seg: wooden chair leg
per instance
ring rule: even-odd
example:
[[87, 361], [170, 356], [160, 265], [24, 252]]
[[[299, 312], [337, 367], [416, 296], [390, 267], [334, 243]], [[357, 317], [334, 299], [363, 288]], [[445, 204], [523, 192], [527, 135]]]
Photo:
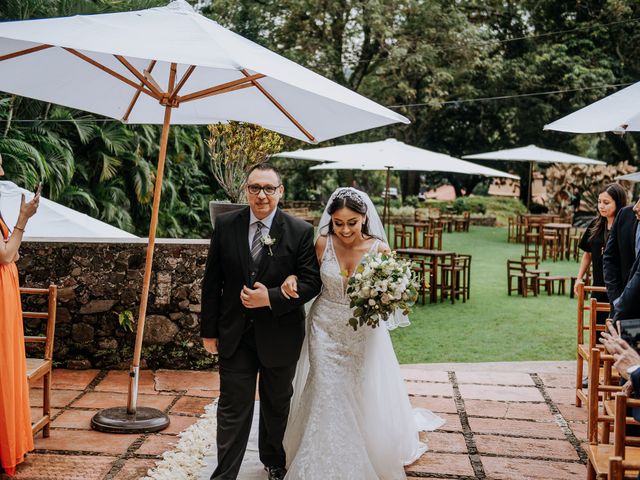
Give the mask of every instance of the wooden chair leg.
[[576, 381], [575, 385], [576, 391], [575, 406], [579, 408], [582, 407], [582, 400], [577, 393], [577, 391], [582, 389], [584, 360], [582, 356], [579, 354], [577, 355], [576, 372]]
[[46, 373], [43, 378], [43, 416], [47, 417], [48, 420], [43, 429], [43, 437], [47, 439], [50, 435], [51, 404], [51, 373]]

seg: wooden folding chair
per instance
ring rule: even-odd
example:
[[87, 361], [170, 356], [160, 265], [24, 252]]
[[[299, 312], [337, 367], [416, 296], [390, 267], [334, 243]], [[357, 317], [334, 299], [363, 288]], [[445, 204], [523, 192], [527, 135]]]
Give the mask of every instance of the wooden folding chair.
[[405, 228], [405, 226], [401, 224], [394, 224], [394, 230], [393, 241], [394, 249], [411, 247], [413, 244], [412, 236], [412, 232]]
[[43, 437], [49, 437], [50, 433], [51, 409], [51, 385], [52, 363], [56, 316], [57, 289], [56, 285], [50, 285], [48, 289], [30, 288], [20, 288], [21, 295], [43, 295], [48, 296], [46, 312], [37, 312], [23, 311], [23, 319], [41, 319], [46, 320], [45, 336], [25, 336], [25, 343], [44, 344], [43, 358], [35, 358], [27, 357], [27, 377], [30, 382], [42, 379], [43, 383], [43, 415], [32, 424], [32, 432], [34, 436], [38, 431], [43, 430]]
[[[538, 274], [534, 273], [528, 271], [525, 264], [521, 261], [513, 260], [507, 260], [508, 295], [511, 295], [512, 291], [517, 291], [517, 293], [527, 297], [530, 290], [536, 297], [538, 294]], [[516, 278], [516, 288], [513, 287], [513, 279]]]
[[[583, 377], [583, 368], [585, 362], [589, 363], [590, 353], [592, 349], [597, 347], [597, 335], [596, 320], [598, 311], [610, 311], [610, 305], [606, 303], [598, 303], [595, 298], [585, 303], [585, 296], [591, 293], [607, 291], [605, 287], [586, 286], [579, 283], [577, 314], [577, 336], [576, 349], [577, 355], [576, 378], [575, 389], [576, 387], [576, 394], [575, 407], [581, 407], [583, 401], [586, 402], [587, 398], [582, 389]], [[585, 311], [589, 313], [589, 320], [585, 324]], [[589, 332], [589, 337], [585, 343], [585, 332]], [[593, 324], [593, 335], [591, 335], [592, 329]], [[603, 326], [600, 330], [604, 330]]]

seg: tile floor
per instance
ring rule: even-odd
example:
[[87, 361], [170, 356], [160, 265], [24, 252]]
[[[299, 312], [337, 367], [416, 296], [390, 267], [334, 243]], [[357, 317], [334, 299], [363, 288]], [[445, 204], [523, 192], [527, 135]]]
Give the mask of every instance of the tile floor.
[[[447, 423], [438, 431], [422, 434], [432, 449], [406, 470], [408, 478], [485, 479], [582, 479], [586, 477], [585, 454], [582, 448], [586, 434], [586, 411], [572, 406], [575, 362], [521, 362], [510, 363], [404, 365], [403, 372], [413, 406], [428, 408], [447, 418]], [[160, 408], [169, 414], [172, 426], [160, 433], [137, 435], [104, 434], [90, 430], [90, 418], [101, 408], [124, 405], [126, 401], [127, 371], [89, 371], [55, 370], [53, 382], [53, 421], [50, 439], [36, 438], [36, 449], [18, 469], [17, 480], [131, 480], [143, 477], [156, 460], [177, 441], [176, 435], [198, 420], [204, 409], [218, 394], [219, 380], [216, 372], [166, 371], [145, 371], [141, 374], [138, 405]], [[34, 413], [42, 402], [42, 391], [34, 387], [30, 393]]]

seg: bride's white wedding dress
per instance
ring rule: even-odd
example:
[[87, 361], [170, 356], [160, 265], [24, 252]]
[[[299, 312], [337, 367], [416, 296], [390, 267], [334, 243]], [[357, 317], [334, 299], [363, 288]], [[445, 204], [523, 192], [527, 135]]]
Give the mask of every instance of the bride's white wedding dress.
[[[347, 323], [352, 313], [345, 291], [346, 280], [341, 274], [330, 234], [321, 263], [322, 291], [313, 304], [307, 317], [307, 333], [294, 383], [294, 393], [284, 443], [289, 465], [286, 480], [385, 480], [406, 479], [403, 466], [413, 463], [428, 447], [419, 441], [419, 431], [438, 429], [445, 421], [426, 409], [412, 409], [387, 329], [382, 326], [374, 329], [364, 326], [355, 331]], [[376, 240], [370, 250], [375, 252], [379, 245]]]

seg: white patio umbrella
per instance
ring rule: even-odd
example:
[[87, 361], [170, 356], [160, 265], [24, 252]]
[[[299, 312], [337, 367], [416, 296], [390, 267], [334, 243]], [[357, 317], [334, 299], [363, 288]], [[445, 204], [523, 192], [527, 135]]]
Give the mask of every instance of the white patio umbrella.
[[638, 82], [555, 121], [544, 126], [544, 130], [552, 130], [576, 133], [593, 133], [609, 131], [621, 133], [628, 131], [640, 131], [640, 82]]
[[[52, 239], [67, 239], [71, 238], [80, 239], [103, 239], [107, 238], [130, 239], [139, 238], [132, 234], [82, 213], [42, 197], [37, 214], [30, 219], [28, 228], [23, 235], [25, 239], [41, 238]], [[9, 181], [0, 181], [0, 212], [8, 225], [14, 225], [18, 217], [22, 193], [28, 200], [34, 193], [24, 189]]]
[[[315, 161], [331, 162], [312, 167], [311, 170], [337, 170], [341, 169], [356, 170], [387, 170], [386, 188], [389, 189], [391, 170], [403, 171], [446, 172], [506, 178], [519, 179], [517, 176], [443, 154], [412, 146], [393, 139], [387, 139], [383, 141], [344, 145], [280, 153], [274, 156]], [[385, 195], [385, 203], [383, 219], [388, 222], [388, 195]]]
[[617, 180], [621, 180], [635, 182], [640, 182], [640, 172], [636, 172], [624, 175], [614, 178]]
[[484, 153], [468, 155], [461, 157], [467, 159], [492, 160], [521, 161], [529, 163], [529, 182], [527, 200], [527, 206], [530, 206], [531, 194], [531, 185], [533, 166], [534, 163], [552, 163], [575, 164], [582, 164], [603, 165], [607, 163], [601, 161], [538, 147], [534, 145], [529, 146]]
[[[157, 409], [136, 409], [138, 376], [165, 157], [170, 124], [206, 124], [231, 120], [250, 122], [292, 137], [313, 143], [358, 131], [398, 122], [408, 123], [407, 119], [228, 30], [200, 15], [185, 0], [175, 0], [165, 7], [130, 12], [0, 23], [0, 91], [63, 105], [134, 123], [163, 124], [147, 253], [132, 366], [127, 409], [109, 409], [98, 414], [101, 425], [94, 416], [93, 427], [111, 431], [154, 431], [168, 426], [168, 418]], [[158, 427], [157, 420], [161, 415], [164, 423]]]

